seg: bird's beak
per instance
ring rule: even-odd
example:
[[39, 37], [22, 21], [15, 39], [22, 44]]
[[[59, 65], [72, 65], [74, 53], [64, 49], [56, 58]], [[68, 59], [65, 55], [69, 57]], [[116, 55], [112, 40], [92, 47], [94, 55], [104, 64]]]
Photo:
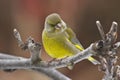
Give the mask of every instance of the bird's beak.
[[64, 21], [61, 21], [61, 23], [59, 23], [54, 27], [59, 30], [61, 27], [65, 29], [67, 28], [67, 27]]
[[63, 24], [59, 23], [54, 27], [59, 30], [62, 26], [62, 25]]

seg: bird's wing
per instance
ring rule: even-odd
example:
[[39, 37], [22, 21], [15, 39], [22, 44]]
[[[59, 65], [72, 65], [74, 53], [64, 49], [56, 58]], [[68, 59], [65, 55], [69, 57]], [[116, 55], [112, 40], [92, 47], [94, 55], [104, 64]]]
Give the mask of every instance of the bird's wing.
[[76, 46], [76, 48], [80, 49], [81, 51], [85, 49], [83, 47], [77, 38], [76, 39], [76, 35], [70, 27], [68, 27], [65, 32], [67, 37], [70, 42]]
[[[66, 30], [66, 36], [69, 42], [70, 42], [76, 46], [76, 48], [77, 48], [82, 51], [83, 50], [85, 49], [83, 47], [77, 38], [76, 39], [76, 35], [71, 28], [68, 27]], [[88, 60], [94, 64], [94, 65], [99, 64], [101, 63], [95, 59], [94, 58], [90, 56], [89, 58], [88, 56]]]

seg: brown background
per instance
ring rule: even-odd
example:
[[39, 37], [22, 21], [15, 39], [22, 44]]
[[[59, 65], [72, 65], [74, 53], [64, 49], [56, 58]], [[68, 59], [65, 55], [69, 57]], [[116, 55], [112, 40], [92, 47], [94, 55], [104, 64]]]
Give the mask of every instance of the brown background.
[[[14, 28], [17, 28], [20, 32], [24, 41], [30, 36], [34, 37], [35, 41], [41, 42], [41, 34], [43, 29], [45, 17], [49, 14], [54, 13], [59, 13], [60, 15], [67, 24], [70, 25], [75, 32], [78, 38], [81, 42], [85, 48], [91, 44], [91, 43], [101, 39], [97, 28], [95, 22], [96, 20], [100, 20], [106, 32], [108, 31], [111, 25], [112, 21], [116, 21], [116, 22], [120, 23], [120, 0], [0, 0], [0, 52], [2, 52], [14, 55], [26, 57], [30, 57], [28, 52], [21, 51], [17, 44], [12, 32]], [[88, 61], [86, 60], [85, 60], [75, 65], [74, 69], [70, 71], [66, 68], [59, 69], [60, 71], [66, 75], [74, 80], [101, 80], [103, 76], [103, 73], [98, 71], [98, 66], [95, 66]], [[27, 70], [18, 70], [16, 71], [11, 73], [7, 73], [2, 71], [0, 71], [0, 80], [50, 80], [43, 74], [39, 74], [36, 72], [31, 71]], [[42, 49], [42, 58], [45, 60], [49, 60], [51, 59]], [[118, 30], [120, 34], [119, 28]], [[119, 34], [118, 37], [120, 37]], [[117, 39], [120, 40], [120, 38]]]

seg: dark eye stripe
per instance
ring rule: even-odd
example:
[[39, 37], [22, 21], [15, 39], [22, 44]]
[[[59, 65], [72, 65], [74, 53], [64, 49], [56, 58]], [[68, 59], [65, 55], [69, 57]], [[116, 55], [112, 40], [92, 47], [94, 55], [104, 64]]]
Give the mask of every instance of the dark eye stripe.
[[52, 26], [56, 26], [58, 24], [62, 22], [58, 22], [55, 24], [51, 24], [47, 23]]

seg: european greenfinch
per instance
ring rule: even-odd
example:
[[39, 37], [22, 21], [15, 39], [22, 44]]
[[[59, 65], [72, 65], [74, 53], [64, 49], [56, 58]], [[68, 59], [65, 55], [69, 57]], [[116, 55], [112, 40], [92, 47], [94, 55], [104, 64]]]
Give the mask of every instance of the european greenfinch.
[[[53, 14], [48, 15], [45, 20], [45, 24], [44, 29], [42, 33], [42, 39], [44, 48], [48, 55], [52, 57], [53, 58], [58, 59], [62, 59], [67, 57], [72, 56], [78, 53], [83, 50], [84, 50], [84, 49], [77, 38], [76, 35], [71, 28], [66, 25], [66, 24], [57, 13], [53, 13]], [[88, 57], [88, 60], [94, 64], [99, 64], [99, 62], [93, 58], [92, 57]]]

